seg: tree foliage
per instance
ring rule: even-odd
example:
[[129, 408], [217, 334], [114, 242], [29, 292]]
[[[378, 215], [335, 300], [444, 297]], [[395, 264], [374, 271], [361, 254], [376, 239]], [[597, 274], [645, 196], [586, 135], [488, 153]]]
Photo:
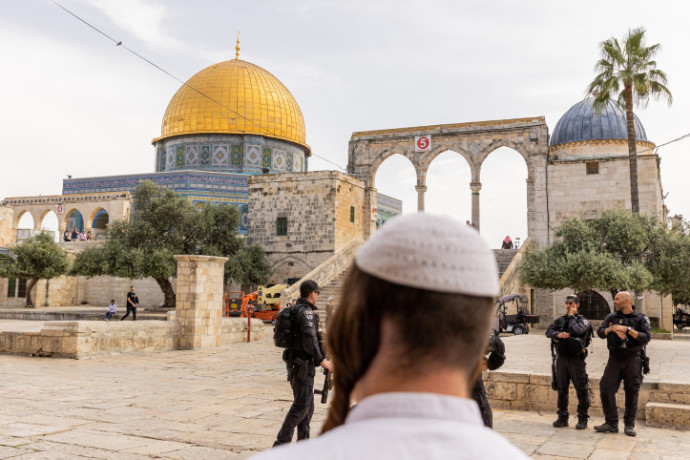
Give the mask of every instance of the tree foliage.
[[649, 217], [632, 214], [621, 211], [611, 211], [603, 214], [600, 218], [586, 221], [578, 219], [567, 221], [556, 231], [557, 241], [548, 248], [539, 248], [534, 245], [527, 247], [519, 267], [520, 280], [524, 284], [539, 288], [558, 289], [572, 288], [577, 292], [584, 292], [590, 289], [606, 290], [613, 293], [620, 289], [633, 290], [652, 290], [664, 295], [671, 294], [679, 298], [687, 297], [690, 292], [690, 273], [687, 269], [690, 264], [690, 237], [684, 234], [669, 231]]
[[27, 278], [26, 307], [35, 307], [31, 292], [40, 279], [51, 279], [67, 273], [70, 264], [67, 252], [61, 249], [48, 233], [38, 233], [11, 249], [17, 257], [16, 261], [5, 257], [0, 257], [0, 277]]
[[133, 199], [134, 211], [131, 221], [116, 221], [108, 227], [106, 244], [100, 248], [90, 248], [77, 255], [72, 273], [87, 276], [107, 275], [130, 278], [153, 277], [159, 285], [165, 296], [165, 306], [174, 306], [174, 291], [169, 279], [176, 275], [177, 264], [172, 255], [189, 254], [229, 257], [225, 267], [225, 281], [231, 280], [248, 284], [264, 283], [271, 271], [262, 248], [248, 244], [237, 233], [239, 222], [239, 213], [235, 207], [224, 205], [217, 206], [207, 205], [196, 208], [185, 198], [167, 189], [162, 189], [152, 182], [144, 181], [135, 190]]
[[657, 62], [653, 59], [660, 49], [659, 43], [646, 47], [644, 27], [629, 30], [622, 44], [614, 37], [600, 43], [601, 57], [594, 69], [598, 73], [588, 87], [588, 94], [594, 96], [594, 108], [599, 111], [606, 107], [612, 99], [626, 114], [629, 155], [631, 190], [631, 201], [633, 213], [639, 213], [639, 195], [637, 181], [637, 155], [635, 138], [633, 105], [637, 105], [643, 108], [647, 106], [650, 97], [656, 98], [665, 97], [670, 107], [672, 103], [672, 95], [667, 86], [667, 75], [657, 68]]

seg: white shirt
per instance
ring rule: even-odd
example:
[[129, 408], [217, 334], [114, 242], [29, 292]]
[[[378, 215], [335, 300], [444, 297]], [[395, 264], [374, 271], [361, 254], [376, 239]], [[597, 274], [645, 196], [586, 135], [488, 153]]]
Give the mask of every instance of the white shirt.
[[252, 458], [258, 460], [281, 459], [297, 459], [302, 460], [315, 458], [395, 460], [416, 459], [529, 459], [525, 454], [491, 429], [484, 427], [477, 405], [473, 400], [428, 393], [382, 393], [365, 398], [350, 412], [344, 424], [316, 438], [268, 450]]

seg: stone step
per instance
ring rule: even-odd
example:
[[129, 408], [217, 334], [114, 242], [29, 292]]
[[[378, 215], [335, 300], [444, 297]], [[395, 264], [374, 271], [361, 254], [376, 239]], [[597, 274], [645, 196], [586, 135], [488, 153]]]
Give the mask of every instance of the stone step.
[[499, 273], [499, 279], [508, 267], [519, 250], [515, 249], [493, 249], [495, 255]]
[[648, 426], [656, 427], [681, 429], [690, 430], [690, 404], [652, 402], [648, 402], [645, 407], [646, 417]]

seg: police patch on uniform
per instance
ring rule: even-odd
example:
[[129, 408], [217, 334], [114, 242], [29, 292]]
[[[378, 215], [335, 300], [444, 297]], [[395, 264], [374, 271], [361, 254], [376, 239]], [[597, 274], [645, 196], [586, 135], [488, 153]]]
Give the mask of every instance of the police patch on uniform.
[[314, 316], [313, 311], [306, 311], [305, 313], [305, 317], [308, 321], [312, 321]]

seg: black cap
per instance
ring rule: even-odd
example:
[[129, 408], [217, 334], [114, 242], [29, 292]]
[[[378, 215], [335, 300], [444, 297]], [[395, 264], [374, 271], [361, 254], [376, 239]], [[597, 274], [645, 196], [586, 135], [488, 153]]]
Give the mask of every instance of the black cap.
[[580, 302], [579, 298], [575, 295], [569, 295], [565, 297], [564, 302], [566, 303], [569, 301], [573, 301], [574, 303], [579, 305], [580, 303]]

